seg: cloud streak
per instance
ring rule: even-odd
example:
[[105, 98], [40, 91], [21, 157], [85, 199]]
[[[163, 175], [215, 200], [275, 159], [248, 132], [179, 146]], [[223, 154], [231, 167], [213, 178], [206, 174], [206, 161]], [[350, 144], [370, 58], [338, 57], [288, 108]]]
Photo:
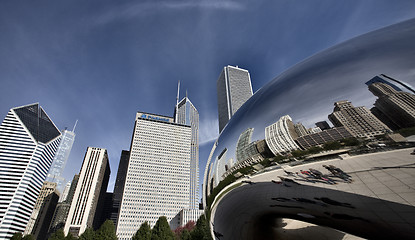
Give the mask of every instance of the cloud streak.
[[151, 15], [157, 12], [164, 10], [168, 10], [175, 11], [196, 9], [207, 10], [241, 11], [245, 9], [244, 5], [238, 2], [234, 1], [209, 1], [205, 0], [199, 1], [186, 1], [161, 1], [153, 2], [155, 1], [147, 2], [135, 3], [126, 5], [118, 6], [102, 14], [95, 19], [95, 23], [98, 25], [103, 25], [117, 21], [127, 20], [129, 19]]

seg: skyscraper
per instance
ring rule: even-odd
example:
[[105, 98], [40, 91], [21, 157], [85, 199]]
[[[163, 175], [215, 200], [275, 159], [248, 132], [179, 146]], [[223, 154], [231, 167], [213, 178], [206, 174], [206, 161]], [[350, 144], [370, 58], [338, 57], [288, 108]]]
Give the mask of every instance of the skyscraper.
[[11, 109], [3, 121], [0, 127], [0, 189], [1, 193], [0, 208], [0, 239], [8, 239], [16, 232], [23, 232], [27, 225], [44, 181], [51, 165], [54, 156], [60, 141], [61, 133], [38, 103], [28, 105]]
[[173, 118], [157, 115], [138, 112], [136, 116], [135, 125], [130, 148], [130, 156], [119, 214], [117, 226], [117, 236], [119, 240], [129, 239], [133, 236], [143, 222], [147, 221], [152, 228], [160, 216], [166, 216], [171, 228], [177, 227], [180, 223], [180, 211], [189, 206], [190, 190], [190, 172], [191, 138], [192, 130], [190, 126], [183, 125], [175, 123]]
[[62, 131], [62, 136], [61, 141], [58, 148], [53, 161], [46, 180], [50, 182], [56, 182], [57, 186], [56, 188], [59, 192], [63, 191], [65, 180], [62, 175], [71, 151], [72, 147], [75, 137], [74, 131], [76, 126], [76, 122], [74, 128], [72, 131], [65, 130]]
[[298, 137], [297, 133], [296, 133], [294, 125], [290, 116], [286, 115], [281, 117], [278, 121], [265, 128], [265, 140], [268, 146], [275, 156], [276, 155], [283, 154], [300, 148], [295, 141]]
[[114, 187], [112, 203], [112, 211], [110, 219], [112, 220], [115, 226], [117, 226], [118, 216], [119, 210], [121, 203], [127, 171], [130, 154], [130, 152], [125, 150], [122, 150], [118, 168], [116, 179]]
[[[389, 120], [385, 122], [391, 121], [396, 128], [407, 128], [415, 126], [415, 95], [408, 92], [398, 91], [391, 86], [387, 84], [383, 83], [374, 83], [369, 85], [369, 89], [374, 95], [378, 97], [374, 105], [377, 111], [383, 113], [381, 114]], [[382, 117], [380, 118], [382, 121]]]
[[351, 102], [345, 100], [341, 101], [335, 102], [335, 107], [332, 113], [328, 117], [335, 127], [339, 127], [344, 126], [354, 137], [367, 138], [371, 138], [375, 136], [381, 135], [392, 131], [371, 113], [366, 107], [354, 107]]
[[78, 181], [64, 229], [65, 234], [70, 233], [75, 236], [79, 236], [89, 227], [96, 229], [102, 224], [101, 219], [102, 210], [104, 205], [106, 189], [107, 189], [110, 172], [110, 169], [108, 157], [106, 149], [100, 148], [88, 147], [84, 159], [79, 175]]
[[225, 66], [222, 71], [217, 81], [218, 108], [219, 126], [219, 132], [221, 132], [225, 126], [238, 109], [253, 95], [250, 76], [248, 70], [242, 69], [237, 67], [229, 66]]
[[[190, 203], [189, 208], [193, 209], [198, 208], [199, 192], [199, 113], [187, 96], [176, 104], [175, 123], [190, 126], [192, 131], [191, 136], [191, 144], [190, 167], [190, 197], [189, 201]], [[177, 99], [178, 101], [179, 96], [178, 94]]]

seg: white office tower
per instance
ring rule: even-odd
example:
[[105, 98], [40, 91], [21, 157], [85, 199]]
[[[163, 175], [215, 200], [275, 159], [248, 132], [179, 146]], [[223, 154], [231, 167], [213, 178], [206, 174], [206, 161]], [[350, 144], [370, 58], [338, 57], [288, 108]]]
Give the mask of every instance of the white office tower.
[[138, 112], [136, 116], [135, 125], [130, 150], [130, 156], [117, 225], [117, 236], [119, 240], [131, 239], [142, 223], [147, 221], [152, 228], [160, 216], [166, 216], [172, 229], [176, 228], [180, 223], [180, 211], [189, 206], [190, 186], [190, 177], [191, 127], [175, 123], [173, 118]]
[[294, 125], [290, 116], [286, 115], [281, 117], [278, 121], [265, 128], [265, 140], [268, 146], [274, 155], [286, 154], [291, 151], [296, 150], [300, 148], [295, 141], [298, 137], [297, 133], [296, 133]]
[[74, 127], [73, 131], [63, 130], [62, 135], [61, 141], [57, 151], [51, 167], [47, 176], [47, 181], [57, 183], [57, 189], [61, 194], [64, 188], [65, 180], [62, 175], [71, 151], [73, 143], [75, 138]]
[[58, 202], [62, 202], [66, 201], [69, 191], [69, 190], [71, 186], [71, 182], [70, 181], [68, 182], [67, 183], [64, 189], [61, 194]]
[[236, 67], [230, 66], [225, 66], [220, 75], [217, 81], [218, 106], [219, 128], [219, 132], [221, 132], [231, 118], [235, 113], [253, 94], [253, 93], [249, 71], [247, 70]]
[[24, 232], [29, 220], [39, 194], [59, 144], [61, 133], [38, 103], [15, 108], [10, 110], [0, 126], [0, 191], [1, 195], [0, 202], [0, 239], [8, 239], [16, 232]]
[[110, 172], [109, 162], [106, 149], [100, 148], [88, 147], [84, 159], [79, 176], [79, 177], [64, 228], [65, 235], [69, 233], [77, 237], [81, 235], [87, 228], [92, 228], [96, 229], [101, 225], [102, 221], [101, 217], [104, 201], [106, 189], [107, 189]]

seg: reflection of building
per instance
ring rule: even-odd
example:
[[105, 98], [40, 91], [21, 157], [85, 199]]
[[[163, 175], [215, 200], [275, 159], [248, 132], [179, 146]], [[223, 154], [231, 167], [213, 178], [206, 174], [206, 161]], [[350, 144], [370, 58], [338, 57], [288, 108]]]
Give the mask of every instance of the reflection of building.
[[56, 153], [50, 169], [46, 180], [51, 182], [55, 182], [58, 184], [57, 185], [56, 189], [60, 192], [62, 192], [64, 186], [63, 185], [65, 181], [65, 180], [62, 175], [68, 158], [70, 154], [75, 137], [74, 129], [73, 131], [69, 131], [65, 129], [65, 130], [62, 131], [62, 136], [61, 141]]
[[152, 228], [160, 216], [165, 216], [173, 229], [180, 225], [179, 212], [189, 206], [191, 138], [192, 130], [190, 126], [183, 125], [175, 123], [173, 118], [151, 114], [137, 113], [131, 144], [130, 155], [124, 187], [116, 230], [118, 239], [131, 239], [143, 222], [147, 221]]
[[391, 122], [393, 123], [392, 128], [404, 128], [411, 127], [415, 126], [415, 95], [410, 93], [396, 90], [391, 86], [387, 84], [383, 83], [374, 83], [369, 85], [369, 89], [374, 95], [378, 97], [374, 105], [375, 106], [372, 112], [377, 115], [381, 115], [378, 118], [382, 120], [386, 118], [385, 124]]
[[410, 86], [407, 84], [403, 82], [388, 76], [384, 74], [380, 74], [380, 75], [373, 77], [372, 79], [365, 83], [368, 87], [369, 86], [374, 83], [382, 83], [386, 84], [390, 86], [397, 91], [405, 91], [410, 93], [415, 94], [415, 90]]
[[219, 131], [220, 133], [230, 119], [235, 113], [253, 94], [251, 83], [250, 75], [248, 71], [237, 67], [229, 66], [225, 66], [220, 75], [217, 81], [218, 106], [219, 122]]
[[[176, 105], [175, 123], [191, 126], [192, 134], [191, 138], [190, 175], [190, 191], [189, 208], [198, 208], [199, 194], [199, 131], [199, 114], [196, 108], [186, 96]], [[177, 96], [178, 101], [179, 96]]]
[[67, 196], [64, 201], [58, 203], [55, 210], [49, 229], [49, 234], [55, 232], [59, 229], [63, 229], [67, 218], [74, 195], [79, 178], [79, 174], [76, 174], [73, 178], [68, 191]]
[[114, 187], [112, 203], [112, 212], [110, 218], [113, 222], [116, 227], [118, 218], [119, 210], [121, 203], [127, 173], [128, 165], [130, 155], [130, 151], [122, 150], [120, 159], [115, 183]]
[[236, 157], [238, 162], [242, 161], [256, 154], [258, 154], [258, 151], [255, 145], [255, 142], [251, 142], [251, 138], [254, 130], [253, 128], [248, 128], [248, 129], [241, 133], [241, 134], [238, 140], [236, 148]]
[[24, 232], [30, 217], [52, 161], [60, 141], [61, 134], [57, 128], [39, 104], [35, 103], [30, 105], [14, 108], [10, 110], [0, 126], [0, 188], [1, 192], [0, 209], [0, 239], [8, 239], [16, 232]]
[[309, 132], [305, 126], [301, 123], [298, 123], [294, 124], [294, 127], [295, 131], [299, 137], [304, 136], [309, 134]]
[[330, 129], [330, 128], [329, 124], [325, 121], [321, 121], [314, 124], [322, 130], [325, 130]]
[[24, 233], [25, 235], [29, 234], [33, 234], [36, 239], [45, 239], [48, 228], [51, 221], [59, 196], [56, 192], [56, 188], [57, 184], [53, 182], [49, 182], [45, 181], [42, 187], [29, 221]]
[[286, 115], [281, 117], [278, 121], [271, 125], [265, 128], [265, 140], [268, 146], [274, 155], [283, 154], [299, 148], [299, 147], [294, 140], [297, 139], [297, 134], [294, 128], [294, 125], [290, 116]]
[[319, 132], [300, 137], [296, 140], [299, 145], [304, 149], [323, 144], [329, 142], [333, 141], [337, 141], [343, 139], [352, 137], [352, 135], [347, 131], [345, 127], [336, 127], [338, 128], [333, 128], [329, 129]]
[[72, 235], [77, 236], [81, 235], [87, 228], [92, 228], [97, 229], [102, 224], [101, 217], [103, 207], [105, 199], [105, 195], [108, 183], [110, 173], [110, 169], [108, 157], [106, 149], [98, 148], [88, 147], [84, 159], [79, 175], [78, 181], [64, 229], [65, 234], [71, 233]]
[[337, 127], [344, 126], [353, 136], [363, 138], [370, 138], [377, 135], [381, 135], [387, 133], [391, 131], [388, 127], [375, 117], [369, 110], [364, 107], [354, 107], [349, 101], [345, 100], [346, 101], [339, 101], [335, 103], [335, 107], [333, 111], [328, 117], [331, 122]]

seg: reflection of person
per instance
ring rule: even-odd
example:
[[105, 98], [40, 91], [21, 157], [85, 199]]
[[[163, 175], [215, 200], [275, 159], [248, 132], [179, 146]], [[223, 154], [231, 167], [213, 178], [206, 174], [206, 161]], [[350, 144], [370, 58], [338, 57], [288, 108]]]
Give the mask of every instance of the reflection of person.
[[313, 199], [319, 200], [327, 204], [335, 206], [339, 206], [351, 208], [356, 208], [353, 206], [349, 203], [345, 203], [339, 202], [335, 200], [325, 197], [317, 198], [316, 197]]

